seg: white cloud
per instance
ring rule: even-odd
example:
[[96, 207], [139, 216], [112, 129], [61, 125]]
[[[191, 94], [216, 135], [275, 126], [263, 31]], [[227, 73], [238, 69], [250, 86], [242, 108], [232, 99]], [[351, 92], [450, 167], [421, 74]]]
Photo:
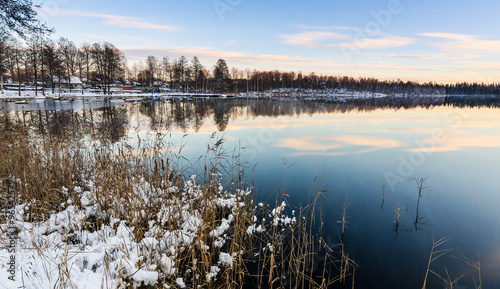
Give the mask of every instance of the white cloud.
[[414, 42], [413, 38], [392, 35], [378, 31], [354, 28], [355, 27], [322, 27], [300, 26], [303, 31], [297, 33], [281, 35], [280, 36], [284, 43], [291, 45], [315, 48], [340, 48], [354, 50], [360, 50], [379, 49], [403, 46]]
[[481, 36], [463, 34], [445, 33], [421, 33], [420, 36], [440, 39], [445, 40], [434, 44], [437, 47], [443, 51], [450, 52], [478, 51], [484, 52], [499, 53], [500, 51], [500, 40], [483, 40]]
[[126, 39], [128, 40], [139, 41], [144, 41], [145, 39], [139, 37], [128, 35], [123, 34], [119, 35], [111, 36], [102, 35], [92, 34], [84, 34], [83, 36], [87, 37], [86, 38], [103, 40], [108, 41], [114, 41]]
[[[78, 17], [99, 18], [104, 20], [102, 23], [103, 25], [114, 26], [125, 28], [137, 28], [141, 29], [164, 30], [178, 30], [178, 28], [174, 26], [170, 26], [151, 23], [137, 17], [126, 16], [120, 15], [104, 14], [92, 12], [75, 10], [65, 9], [58, 9], [56, 15], [59, 16], [74, 16]], [[41, 12], [50, 15], [55, 13], [52, 11], [44, 11], [44, 8], [41, 8]]]
[[234, 39], [232, 40], [231, 40], [226, 43], [225, 42], [225, 46], [232, 46], [237, 44], [239, 42], [235, 39]]
[[366, 56], [373, 57], [388, 57], [392, 58], [411, 59], [434, 59], [455, 60], [475, 58], [479, 56], [478, 55], [468, 54], [413, 54], [415, 55], [408, 54], [404, 55], [398, 54], [371, 53], [354, 53], [354, 55]]
[[193, 56], [197, 56], [201, 58], [217, 59], [221, 58], [228, 59], [235, 61], [246, 62], [251, 63], [256, 61], [271, 62], [300, 62], [307, 63], [310, 59], [280, 55], [267, 55], [263, 54], [259, 55], [253, 55], [232, 51], [223, 51], [208, 47], [185, 47], [163, 48], [153, 48], [131, 47], [121, 47], [120, 49], [129, 57], [132, 59], [143, 59], [148, 55], [153, 55], [160, 56], [167, 55], [170, 57], [179, 57], [183, 55], [187, 57]]
[[487, 71], [496, 72], [500, 71], [500, 63], [498, 62], [493, 62], [473, 61], [457, 61], [456, 63], [465, 66], [462, 68], [467, 70], [474, 71], [480, 71], [482, 72]]
[[348, 40], [349, 38], [348, 36], [332, 32], [322, 31], [305, 31], [300, 33], [284, 35], [281, 36], [285, 43], [292, 45], [310, 47], [320, 47], [324, 45], [328, 45], [327, 42], [329, 41]]
[[475, 36], [463, 34], [449, 33], [422, 33], [418, 35], [435, 38], [449, 39], [450, 40], [464, 41], [469, 40], [475, 38]]

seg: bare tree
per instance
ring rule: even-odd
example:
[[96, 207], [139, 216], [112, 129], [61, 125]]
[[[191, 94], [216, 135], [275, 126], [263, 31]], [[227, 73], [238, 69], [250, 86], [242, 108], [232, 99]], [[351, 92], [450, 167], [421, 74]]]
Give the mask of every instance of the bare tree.
[[[35, 95], [38, 95], [38, 74], [40, 67], [43, 72], [43, 63], [42, 58], [43, 52], [42, 54], [43, 36], [40, 34], [34, 34], [27, 40], [28, 48], [27, 53], [32, 66], [34, 79], [35, 89]], [[43, 75], [42, 77], [42, 84], [43, 82]], [[43, 90], [43, 83], [42, 85], [42, 92]]]
[[24, 50], [21, 44], [18, 40], [14, 39], [12, 42], [12, 47], [9, 59], [9, 65], [12, 69], [12, 71], [17, 71], [18, 91], [18, 95], [21, 96], [21, 64], [23, 60], [24, 52]]
[[51, 82], [52, 94], [56, 93], [55, 92], [54, 78], [54, 74], [60, 72], [62, 67], [61, 62], [57, 53], [57, 51], [55, 43], [51, 41], [47, 41], [43, 46], [43, 61], [48, 70]]
[[183, 56], [181, 56], [178, 60], [174, 60], [173, 63], [173, 78], [175, 83], [175, 87], [178, 89], [182, 86], [183, 91], [185, 91], [187, 87], [186, 81], [187, 63], [187, 59]]
[[138, 67], [137, 63], [134, 63], [132, 66], [132, 67], [131, 71], [132, 69], [133, 79], [135, 81], [137, 81], [137, 77]]
[[125, 57], [121, 51], [113, 45], [109, 43], [95, 43], [92, 47], [91, 55], [98, 74], [101, 78], [103, 83], [103, 92], [106, 93], [111, 94], [110, 87], [111, 87], [111, 83], [115, 78], [119, 77], [123, 70], [123, 61]]
[[252, 77], [252, 73], [250, 69], [248, 68], [245, 69], [246, 77], [246, 92], [250, 91], [249, 90], [249, 86], [250, 80]]
[[60, 38], [58, 45], [59, 50], [61, 54], [61, 58], [65, 66], [66, 74], [67, 79], [70, 93], [72, 89], [71, 83], [72, 81], [72, 77], [76, 75], [77, 66], [78, 60], [78, 56], [79, 52], [78, 49], [72, 41], [70, 41], [66, 38]]
[[239, 71], [236, 67], [232, 67], [231, 72], [232, 72], [232, 76], [234, 87], [234, 91], [237, 92], [238, 92], [238, 81]]
[[152, 87], [154, 83], [154, 79], [156, 70], [157, 70], [158, 62], [157, 58], [154, 56], [148, 56], [146, 61], [147, 65], [148, 73], [148, 80], [150, 87]]
[[166, 79], [170, 78], [171, 74], [171, 66], [169, 60], [169, 58], [165, 56], [166, 57], [163, 57], [161, 66], [162, 72], [163, 77], [162, 78], [164, 82], [165, 80], [166, 84], [168, 80]]
[[83, 83], [84, 83], [83, 79], [83, 75], [84, 67], [86, 63], [86, 59], [84, 50], [83, 49], [79, 49], [78, 51], [77, 58], [77, 63], [79, 74], [80, 81], [82, 82], [82, 87], [81, 92], [82, 90], [82, 96], [84, 93], [84, 88]]
[[187, 64], [188, 62], [185, 56], [182, 56], [178, 59], [176, 67], [178, 71], [178, 73], [180, 77], [179, 81], [181, 82], [183, 87], [183, 91], [186, 91], [187, 87], [186, 80], [186, 76]]
[[83, 43], [80, 48], [82, 60], [83, 60], [83, 64], [85, 67], [86, 74], [85, 78], [86, 78], [88, 82], [90, 80], [90, 76], [91, 56], [91, 51], [92, 47], [88, 44], [87, 43]]

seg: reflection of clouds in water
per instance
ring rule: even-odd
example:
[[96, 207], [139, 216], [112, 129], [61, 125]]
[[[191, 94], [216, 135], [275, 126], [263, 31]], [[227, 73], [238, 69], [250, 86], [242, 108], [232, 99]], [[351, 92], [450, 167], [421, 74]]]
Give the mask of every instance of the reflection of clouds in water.
[[402, 143], [392, 139], [366, 136], [348, 135], [336, 136], [332, 136], [312, 135], [314, 136], [294, 137], [281, 139], [277, 145], [279, 147], [292, 149], [298, 152], [293, 155], [337, 155], [360, 154], [384, 149], [400, 147], [404, 145]]
[[422, 148], [418, 147], [408, 149], [408, 151], [420, 151], [428, 153], [435, 152], [458, 151], [473, 148], [487, 148], [500, 147], [500, 136], [490, 136], [486, 135], [478, 136], [464, 134], [464, 137], [449, 137], [445, 139], [442, 143], [436, 143], [436, 146]]
[[466, 123], [460, 125], [460, 127], [467, 128], [492, 128], [496, 127], [500, 128], [500, 122], [495, 120], [490, 120], [486, 118], [482, 119], [479, 119], [471, 120]]

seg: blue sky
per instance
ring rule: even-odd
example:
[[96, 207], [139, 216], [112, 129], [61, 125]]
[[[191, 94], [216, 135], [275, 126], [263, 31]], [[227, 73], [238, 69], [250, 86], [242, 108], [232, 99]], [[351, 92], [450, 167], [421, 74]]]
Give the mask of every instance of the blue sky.
[[43, 2], [44, 7], [39, 13], [40, 18], [56, 29], [55, 39], [64, 36], [78, 44], [109, 41], [124, 51], [130, 64], [143, 60], [149, 55], [161, 57], [177, 58], [183, 55], [189, 59], [196, 55], [206, 67], [211, 68], [219, 58], [224, 58], [230, 67], [264, 70], [274, 69], [307, 73], [376, 77], [382, 79], [395, 79], [444, 82], [473, 81], [490, 83], [500, 81], [500, 35], [498, 15], [500, 11], [500, 2], [491, 0], [476, 1], [454, 0], [431, 1], [423, 0], [359, 0], [355, 1], [321, 0], [317, 1], [205, 0], [166, 1], [92, 0], [83, 1], [71, 0], [48, 0]]

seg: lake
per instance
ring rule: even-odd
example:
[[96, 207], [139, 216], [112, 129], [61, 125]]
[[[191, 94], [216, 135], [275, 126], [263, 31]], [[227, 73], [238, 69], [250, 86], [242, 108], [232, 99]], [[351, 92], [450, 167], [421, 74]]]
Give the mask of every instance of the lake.
[[[317, 101], [262, 99], [199, 99], [147, 106], [137, 105], [121, 106], [124, 102], [115, 100], [113, 106], [100, 104], [94, 100], [61, 107], [52, 101], [40, 101], [35, 108], [31, 102], [25, 109], [10, 103], [1, 110], [16, 110], [17, 117], [27, 116], [40, 133], [56, 133], [61, 136], [80, 137], [91, 135], [96, 139], [115, 142], [125, 138], [131, 143], [158, 132], [168, 133], [174, 151], [179, 151], [194, 166], [206, 154], [207, 146], [223, 138], [225, 156], [247, 166], [246, 175], [255, 188], [257, 201], [274, 203], [278, 192], [286, 193], [291, 206], [307, 206], [312, 188], [325, 188], [325, 198], [318, 207], [323, 221], [322, 237], [331, 248], [337, 248], [340, 241], [340, 221], [346, 203], [347, 228], [344, 234], [345, 250], [358, 265], [355, 276], [356, 288], [421, 288], [433, 242], [443, 238], [448, 240], [439, 249], [453, 249], [431, 264], [431, 269], [445, 278], [447, 271], [456, 288], [474, 288], [473, 278], [478, 281], [478, 271], [461, 260], [480, 261], [482, 288], [500, 288], [500, 99], [477, 99], [471, 100], [446, 98], [384, 99], [346, 101], [341, 103]], [[445, 288], [445, 281], [430, 275], [428, 288]]]

